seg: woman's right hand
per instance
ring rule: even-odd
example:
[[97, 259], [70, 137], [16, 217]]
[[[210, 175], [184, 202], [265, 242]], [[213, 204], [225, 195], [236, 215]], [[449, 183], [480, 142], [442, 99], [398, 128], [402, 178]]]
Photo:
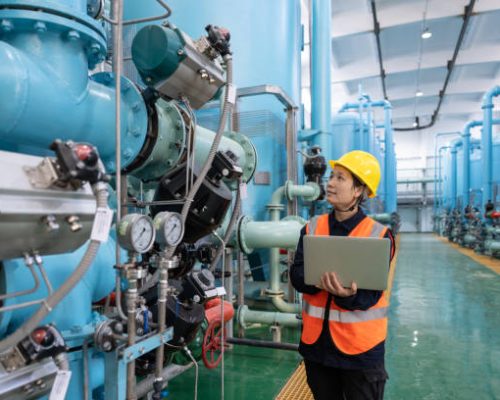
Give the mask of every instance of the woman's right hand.
[[357, 284], [353, 281], [350, 288], [344, 288], [341, 284], [335, 272], [325, 272], [321, 277], [321, 284], [316, 286], [323, 290], [325, 290], [332, 294], [336, 296], [343, 297], [347, 297], [355, 295], [357, 292]]

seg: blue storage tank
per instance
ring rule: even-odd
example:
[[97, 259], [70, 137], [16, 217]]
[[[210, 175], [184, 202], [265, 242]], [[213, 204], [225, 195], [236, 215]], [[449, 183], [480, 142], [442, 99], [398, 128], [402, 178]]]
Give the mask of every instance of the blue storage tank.
[[[296, 105], [300, 105], [300, 78], [302, 39], [302, 29], [300, 21], [300, 0], [255, 0], [251, 2], [236, 2], [229, 0], [216, 0], [208, 2], [193, 0], [172, 0], [168, 2], [173, 12], [169, 21], [196, 40], [201, 36], [206, 34], [204, 28], [209, 24], [225, 27], [231, 32], [231, 47], [233, 54], [234, 83], [239, 87], [246, 87], [267, 84], [278, 85], [292, 98]], [[265, 206], [269, 201], [272, 193], [286, 181], [285, 125], [285, 116], [282, 105], [270, 95], [242, 99], [238, 104], [239, 120], [239, 131], [249, 136], [256, 147], [259, 160], [256, 173], [257, 185], [254, 180], [248, 187], [248, 197], [244, 202], [244, 212], [258, 220], [267, 219]], [[132, 19], [161, 14], [163, 10], [156, 1], [140, 1], [125, 0], [124, 19]], [[199, 124], [211, 129], [216, 127], [218, 120], [218, 110], [206, 110], [199, 114]], [[126, 56], [132, 39], [139, 26], [133, 26], [126, 29], [124, 51]], [[127, 65], [128, 74], [134, 74], [133, 66]]]

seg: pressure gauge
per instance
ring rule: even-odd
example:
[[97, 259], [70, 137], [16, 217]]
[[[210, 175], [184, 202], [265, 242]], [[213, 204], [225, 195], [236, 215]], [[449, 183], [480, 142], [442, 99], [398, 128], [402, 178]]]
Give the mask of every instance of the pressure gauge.
[[140, 254], [145, 253], [151, 249], [154, 243], [155, 237], [155, 231], [152, 219], [148, 216], [140, 214], [129, 214], [120, 220], [118, 231], [118, 239], [120, 246], [126, 249]]
[[182, 218], [180, 214], [175, 212], [161, 212], [156, 215], [154, 219], [154, 223], [156, 230], [156, 238], [157, 242], [161, 245], [175, 246], [179, 244], [183, 238], [184, 232], [184, 226], [182, 222]]

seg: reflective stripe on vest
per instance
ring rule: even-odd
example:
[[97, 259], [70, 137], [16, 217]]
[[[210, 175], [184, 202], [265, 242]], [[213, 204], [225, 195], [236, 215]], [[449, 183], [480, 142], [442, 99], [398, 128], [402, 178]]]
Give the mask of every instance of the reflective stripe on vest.
[[[339, 350], [347, 354], [353, 355], [364, 353], [386, 339], [388, 303], [384, 292], [378, 302], [367, 310], [359, 310], [351, 311], [340, 308], [332, 299], [328, 312], [329, 328], [332, 339]], [[315, 295], [303, 294], [303, 328], [301, 341], [307, 344], [312, 344], [316, 342], [321, 334], [323, 323], [326, 316], [326, 307], [328, 300], [328, 293], [324, 290]], [[383, 238], [387, 231], [386, 227], [366, 216], [351, 232], [348, 236], [357, 237], [374, 237]], [[312, 218], [306, 229], [306, 234], [323, 235], [329, 235], [328, 213]]]

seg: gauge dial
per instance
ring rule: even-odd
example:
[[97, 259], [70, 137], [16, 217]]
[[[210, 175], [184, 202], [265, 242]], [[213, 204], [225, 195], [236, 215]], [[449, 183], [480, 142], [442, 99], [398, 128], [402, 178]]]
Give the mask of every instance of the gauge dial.
[[122, 247], [130, 251], [133, 251], [140, 254], [145, 253], [151, 249], [154, 243], [155, 237], [155, 231], [153, 222], [149, 216], [138, 214], [127, 214], [119, 223], [118, 235], [119, 243]]
[[179, 244], [183, 238], [184, 232], [184, 227], [182, 222], [182, 218], [180, 214], [173, 212], [160, 212], [155, 216], [154, 223], [156, 229], [157, 237], [157, 242], [161, 245], [175, 246]]

